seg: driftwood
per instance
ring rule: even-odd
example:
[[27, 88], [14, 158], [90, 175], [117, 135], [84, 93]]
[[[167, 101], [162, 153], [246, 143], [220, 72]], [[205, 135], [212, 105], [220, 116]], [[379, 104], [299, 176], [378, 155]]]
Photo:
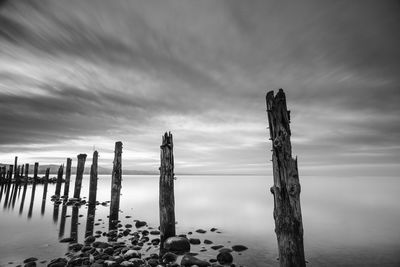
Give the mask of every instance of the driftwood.
[[271, 188], [271, 192], [274, 196], [274, 208], [275, 230], [278, 242], [280, 266], [305, 266], [302, 218], [300, 203], [300, 186], [298, 173], [297, 160], [292, 158], [291, 144], [290, 139], [291, 133], [289, 124], [290, 122], [290, 112], [287, 110], [285, 94], [281, 88], [275, 97], [273, 91], [268, 92], [266, 96], [266, 101], [269, 124], [270, 136], [272, 143], [272, 156], [274, 184]]
[[109, 224], [110, 229], [114, 229], [117, 223], [119, 215], [120, 196], [122, 176], [122, 142], [116, 142], [115, 145], [114, 157], [112, 175], [111, 192], [110, 214], [109, 219], [110, 223]]
[[174, 194], [174, 168], [173, 145], [173, 138], [171, 133], [165, 133], [162, 139], [161, 152], [161, 157], [160, 155], [161, 163], [160, 170], [159, 193], [160, 227], [160, 237], [161, 241], [160, 244], [162, 250], [164, 245], [164, 241], [168, 238], [176, 235], [175, 227]]
[[78, 158], [78, 163], [76, 172], [76, 176], [74, 194], [74, 198], [76, 198], [80, 199], [80, 194], [81, 190], [84, 167], [87, 155], [85, 154], [80, 154], [76, 157]]

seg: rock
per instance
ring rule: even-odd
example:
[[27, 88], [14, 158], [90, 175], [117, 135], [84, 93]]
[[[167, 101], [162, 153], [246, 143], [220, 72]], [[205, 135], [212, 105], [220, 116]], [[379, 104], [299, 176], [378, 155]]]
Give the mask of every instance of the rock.
[[66, 243], [74, 241], [74, 238], [70, 237], [66, 237], [68, 238], [64, 238], [59, 241], [59, 242], [64, 243]]
[[98, 263], [96, 262], [92, 264], [91, 263], [90, 267], [103, 267], [106, 266], [102, 263]]
[[138, 258], [140, 257], [140, 253], [136, 250], [132, 249], [129, 249], [128, 251], [124, 253], [123, 258], [124, 256], [124, 259], [128, 260], [132, 258]]
[[57, 258], [59, 259], [55, 259], [51, 261], [48, 265], [48, 267], [63, 267], [67, 265], [67, 260], [63, 258]]
[[203, 234], [207, 232], [206, 231], [202, 229], [195, 230], [197, 231], [195, 232], [199, 233]]
[[223, 252], [231, 252], [234, 250], [227, 248], [223, 248], [218, 251], [220, 252], [222, 253]]
[[210, 231], [212, 232], [214, 232], [218, 229], [216, 228], [211, 228]]
[[76, 252], [77, 251], [81, 250], [83, 247], [83, 245], [78, 243], [74, 243], [69, 245], [69, 249]]
[[141, 221], [139, 220], [135, 222], [135, 227], [138, 228], [145, 226], [147, 223], [145, 221]]
[[157, 259], [150, 259], [147, 261], [148, 262], [146, 263], [152, 267], [156, 267], [160, 264], [159, 263]]
[[85, 238], [85, 243], [89, 244], [93, 243], [96, 239], [94, 236], [89, 236]]
[[97, 241], [93, 243], [92, 246], [96, 248], [106, 248], [110, 246], [108, 243], [104, 242]]
[[124, 261], [119, 264], [120, 266], [129, 267], [134, 267], [134, 264], [132, 262], [126, 261]]
[[179, 237], [171, 237], [164, 241], [164, 248], [168, 251], [181, 253], [190, 251], [190, 244], [188, 239], [187, 238]]
[[201, 243], [200, 239], [196, 238], [190, 238], [189, 240], [190, 244], [197, 245], [199, 245]]
[[127, 224], [126, 223], [125, 228], [132, 228], [132, 225], [131, 224]]
[[160, 233], [161, 232], [157, 230], [154, 230], [150, 231], [150, 234], [153, 235], [159, 235]]
[[38, 259], [34, 257], [31, 257], [26, 259], [22, 262], [24, 263], [27, 263], [37, 261]]
[[152, 245], [154, 245], [154, 246], [159, 244], [160, 242], [160, 238], [155, 238], [151, 240]]
[[234, 245], [233, 247], [232, 245], [232, 250], [238, 252], [239, 252], [249, 249], [245, 246], [241, 245]]
[[36, 267], [36, 262], [34, 261], [32, 261], [27, 263], [23, 266], [26, 267]]
[[182, 258], [181, 262], [181, 266], [189, 267], [195, 265], [199, 266], [200, 267], [205, 267], [210, 266], [210, 263], [201, 260], [193, 256], [187, 254]]
[[222, 246], [224, 245], [215, 245], [210, 247], [214, 250], [218, 250], [224, 247]]
[[168, 252], [164, 254], [162, 258], [162, 261], [165, 263], [172, 263], [176, 261], [177, 259], [177, 255], [173, 253], [169, 252]]
[[206, 239], [204, 240], [204, 244], [212, 244], [214, 243], [210, 240]]
[[220, 252], [217, 256], [217, 260], [220, 264], [224, 265], [225, 264], [231, 264], [233, 262], [233, 258], [230, 252]]
[[113, 255], [114, 251], [115, 250], [111, 247], [107, 247], [109, 248], [105, 248], [103, 251], [103, 253], [107, 254], [108, 255]]

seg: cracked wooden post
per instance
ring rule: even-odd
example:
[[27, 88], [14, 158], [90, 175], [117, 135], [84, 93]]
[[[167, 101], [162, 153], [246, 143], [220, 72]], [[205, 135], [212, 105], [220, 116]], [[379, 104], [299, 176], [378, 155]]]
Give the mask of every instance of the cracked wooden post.
[[63, 196], [65, 197], [65, 201], [68, 197], [69, 193], [70, 182], [71, 172], [72, 159], [71, 158], [67, 158], [66, 173], [65, 177], [64, 192]]
[[62, 165], [60, 165], [58, 172], [56, 184], [55, 195], [58, 197], [60, 197], [61, 192], [61, 188], [63, 173], [64, 166]]
[[85, 163], [87, 155], [85, 154], [80, 154], [76, 157], [78, 158], [78, 163], [76, 172], [76, 176], [74, 194], [74, 198], [80, 199], [80, 195], [84, 168]]
[[38, 173], [39, 163], [37, 162], [35, 162], [34, 167], [33, 182], [36, 183], [38, 179]]
[[174, 168], [173, 145], [173, 138], [171, 133], [165, 133], [162, 139], [162, 145], [160, 146], [161, 152], [160, 157], [161, 163], [160, 170], [159, 193], [160, 238], [161, 240], [160, 245], [162, 251], [164, 247], [164, 242], [167, 238], [172, 237], [176, 235], [175, 227], [174, 194]]
[[97, 184], [98, 177], [97, 172], [98, 174], [98, 152], [96, 151], [94, 151], [93, 156], [91, 168], [90, 172], [90, 176], [89, 195], [89, 200], [88, 204], [91, 205], [96, 205]]
[[274, 209], [275, 231], [277, 236], [280, 266], [306, 266], [304, 252], [303, 234], [302, 217], [300, 203], [300, 187], [297, 164], [297, 159], [292, 158], [291, 144], [290, 139], [291, 133], [289, 124], [290, 122], [290, 111], [287, 110], [285, 94], [281, 88], [275, 96], [273, 91], [268, 92], [266, 96], [266, 101], [270, 134], [270, 140], [272, 140], [272, 155], [274, 184], [271, 188], [271, 192], [274, 196]]
[[121, 155], [122, 153], [122, 142], [116, 142], [115, 145], [115, 154], [113, 164], [112, 178], [111, 193], [110, 214], [109, 219], [109, 227], [110, 229], [114, 229], [118, 220], [119, 212], [120, 195], [122, 175], [121, 167], [122, 161]]

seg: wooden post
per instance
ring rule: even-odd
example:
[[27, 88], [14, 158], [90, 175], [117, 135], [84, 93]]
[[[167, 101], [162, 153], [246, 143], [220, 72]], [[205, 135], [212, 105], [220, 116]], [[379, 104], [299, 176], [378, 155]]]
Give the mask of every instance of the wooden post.
[[[17, 166], [18, 162], [18, 158], [19, 157], [15, 156], [14, 169], [14, 178], [16, 181], [19, 174], [19, 172], [17, 172], [18, 164]], [[11, 175], [12, 173], [12, 167], [11, 169]]]
[[287, 110], [285, 94], [281, 88], [274, 98], [274, 91], [267, 92], [266, 101], [269, 125], [270, 135], [272, 142], [272, 156], [274, 184], [271, 188], [271, 192], [274, 196], [274, 210], [275, 230], [277, 237], [279, 253], [280, 266], [284, 267], [291, 266], [306, 266], [304, 252], [303, 234], [302, 217], [300, 203], [300, 186], [298, 173], [297, 160], [292, 158], [292, 153], [290, 137], [291, 137], [290, 122], [290, 111]]
[[162, 138], [161, 153], [160, 157], [161, 161], [160, 171], [159, 192], [160, 237], [161, 240], [160, 245], [162, 250], [164, 246], [164, 241], [168, 238], [176, 235], [175, 227], [174, 194], [174, 168], [173, 145], [173, 138], [171, 133], [165, 133]]
[[80, 195], [84, 168], [85, 163], [87, 155], [85, 154], [80, 154], [76, 157], [78, 158], [78, 163], [76, 172], [76, 176], [74, 194], [74, 198], [76, 198], [80, 199]]
[[72, 239], [70, 243], [77, 243], [78, 241], [78, 233], [79, 215], [79, 207], [77, 206], [73, 206], [72, 209], [71, 225], [70, 232], [70, 236]]
[[67, 208], [67, 205], [62, 205], [61, 218], [59, 233], [59, 238], [62, 238], [64, 236], [65, 228], [65, 224]]
[[90, 176], [89, 195], [89, 200], [88, 204], [91, 205], [96, 205], [97, 184], [98, 176], [97, 174], [98, 170], [98, 152], [96, 151], [94, 151], [93, 156], [91, 168], [90, 172]]
[[61, 188], [63, 173], [64, 166], [62, 165], [60, 165], [58, 172], [56, 184], [55, 195], [59, 197], [61, 192]]
[[33, 182], [36, 183], [38, 179], [38, 173], [39, 163], [37, 162], [35, 162], [34, 167], [34, 174], [33, 178], [34, 176]]
[[113, 164], [112, 178], [111, 193], [110, 214], [109, 219], [109, 228], [113, 229], [114, 224], [116, 224], [118, 220], [119, 212], [120, 195], [122, 176], [121, 166], [122, 164], [122, 142], [116, 142], [115, 145], [115, 152]]
[[95, 214], [96, 206], [94, 205], [90, 205], [89, 203], [87, 215], [86, 228], [85, 237], [92, 236], [94, 231], [94, 226]]
[[18, 174], [14, 175], [14, 178], [15, 182], [18, 182], [20, 177], [21, 167], [22, 166], [17, 166], [17, 173]]
[[25, 175], [24, 175], [26, 180], [28, 180], [29, 170], [29, 165], [27, 162], [25, 165]]
[[[13, 165], [9, 165], [8, 176], [7, 174], [8, 178], [8, 183], [11, 183], [12, 181], [13, 167]], [[18, 171], [14, 168], [15, 173]]]
[[66, 200], [68, 198], [69, 192], [70, 181], [71, 173], [71, 168], [72, 160], [71, 158], [67, 158], [66, 172], [65, 181], [64, 190], [64, 194], [63, 194]]
[[22, 177], [24, 177], [24, 169], [25, 165], [23, 163], [21, 166], [20, 173], [20, 174], [17, 178], [19, 179], [16, 179], [16, 182], [19, 182]]
[[44, 182], [47, 184], [49, 180], [49, 178], [50, 168], [47, 168], [45, 174], [45, 178]]

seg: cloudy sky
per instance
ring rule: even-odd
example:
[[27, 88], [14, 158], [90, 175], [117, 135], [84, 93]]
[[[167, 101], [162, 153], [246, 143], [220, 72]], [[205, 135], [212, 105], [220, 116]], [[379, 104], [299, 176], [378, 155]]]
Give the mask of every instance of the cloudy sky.
[[111, 167], [115, 140], [124, 142], [123, 168], [157, 171], [159, 164], [159, 147], [163, 132], [169, 130], [174, 134], [176, 173], [246, 173], [271, 175], [271, 156], [265, 108], [266, 91], [283, 88], [287, 95], [288, 105], [292, 112], [292, 144], [294, 153], [299, 157], [300, 175], [335, 176], [355, 176], [370, 175], [397, 176], [400, 171], [400, 1], [267, 1], [263, 0], [191, 1], [184, 0], [102, 1], [1, 0], [0, 6], [0, 162], [11, 163], [16, 154], [23, 162], [64, 163], [67, 156], [75, 159], [78, 153], [87, 153], [89, 161], [94, 148], [100, 152], [100, 166]]

